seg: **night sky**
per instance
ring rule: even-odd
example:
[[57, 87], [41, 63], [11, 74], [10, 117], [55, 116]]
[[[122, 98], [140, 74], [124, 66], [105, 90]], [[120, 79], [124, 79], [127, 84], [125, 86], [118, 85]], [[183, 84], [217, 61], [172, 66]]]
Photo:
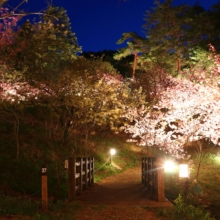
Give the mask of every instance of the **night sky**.
[[[46, 2], [52, 2], [56, 6], [61, 6], [66, 10], [71, 22], [72, 30], [77, 35], [78, 42], [84, 52], [87, 51], [100, 51], [105, 49], [110, 50], [116, 50], [123, 46], [116, 43], [124, 32], [135, 32], [142, 36], [144, 36], [142, 32], [142, 27], [144, 24], [144, 14], [146, 14], [146, 10], [150, 10], [154, 5], [154, 0], [83, 0], [29, 0], [28, 3], [24, 3], [20, 8], [25, 7], [25, 10], [30, 12], [42, 10], [46, 8]], [[197, 2], [206, 9], [219, 1], [217, 0], [174, 0], [174, 4], [188, 4], [193, 5]], [[22, 0], [9, 0], [15, 5]]]

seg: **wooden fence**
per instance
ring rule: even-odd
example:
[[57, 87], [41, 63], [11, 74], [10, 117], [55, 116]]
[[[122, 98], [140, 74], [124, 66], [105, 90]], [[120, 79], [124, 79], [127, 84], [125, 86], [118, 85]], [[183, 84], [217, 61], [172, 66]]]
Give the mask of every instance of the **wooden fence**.
[[158, 201], [162, 202], [166, 200], [165, 198], [164, 187], [164, 176], [163, 159], [154, 157], [145, 157], [147, 158], [142, 158], [142, 182], [151, 195], [152, 198], [157, 200]]
[[85, 158], [76, 158], [70, 157], [68, 160], [68, 200], [71, 201], [75, 199], [76, 197], [76, 195], [80, 194], [90, 186], [94, 183], [94, 158], [89, 158], [91, 157]]

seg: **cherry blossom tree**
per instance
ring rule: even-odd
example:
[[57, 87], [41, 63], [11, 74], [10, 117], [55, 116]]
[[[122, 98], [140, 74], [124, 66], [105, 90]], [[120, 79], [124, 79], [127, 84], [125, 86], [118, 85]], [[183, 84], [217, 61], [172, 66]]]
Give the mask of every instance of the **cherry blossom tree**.
[[[213, 69], [209, 72], [202, 72], [202, 71], [190, 80], [181, 78], [176, 78], [166, 77], [168, 87], [162, 92], [161, 92], [159, 101], [154, 105], [148, 108], [144, 107], [140, 109], [134, 108], [129, 110], [129, 111], [125, 116], [126, 119], [133, 122], [133, 124], [129, 124], [123, 128], [125, 132], [131, 134], [132, 139], [127, 141], [138, 141], [139, 145], [146, 146], [156, 147], [178, 158], [184, 158], [185, 154], [184, 147], [187, 143], [203, 139], [208, 139], [216, 145], [220, 145], [220, 93], [219, 89], [220, 81], [220, 77], [218, 69], [219, 61], [219, 57], [216, 53], [213, 53], [213, 58], [218, 67]], [[214, 52], [215, 52], [213, 47], [209, 48]]]

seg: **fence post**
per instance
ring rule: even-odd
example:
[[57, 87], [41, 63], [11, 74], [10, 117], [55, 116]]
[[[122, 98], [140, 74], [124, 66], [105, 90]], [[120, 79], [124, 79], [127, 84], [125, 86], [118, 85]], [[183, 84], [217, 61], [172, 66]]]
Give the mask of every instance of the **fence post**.
[[152, 157], [152, 179], [153, 177], [152, 182], [152, 189], [154, 197], [155, 198], [157, 199], [158, 197], [158, 176], [157, 167], [158, 169], [157, 163], [157, 159], [156, 157]]
[[90, 158], [90, 185], [94, 184], [94, 157], [92, 158]]
[[146, 158], [142, 158], [142, 184], [144, 184], [144, 186], [147, 186], [148, 180], [148, 158], [144, 157]]
[[83, 179], [84, 183], [84, 189], [85, 191], [88, 187], [88, 160], [89, 162], [88, 157], [87, 157], [85, 158], [84, 159], [84, 168], [85, 174]]
[[68, 201], [73, 201], [76, 197], [76, 191], [75, 193], [76, 183], [75, 179], [76, 171], [76, 166], [75, 162], [76, 164], [75, 158], [71, 157], [69, 157], [68, 160]]
[[148, 172], [147, 170], [148, 177], [147, 186], [147, 190], [151, 190], [153, 193], [153, 178], [154, 180], [153, 175], [153, 157], [149, 157], [147, 158], [147, 162]]
[[144, 162], [145, 160], [145, 158], [142, 158], [142, 184], [144, 184], [145, 175], [146, 171]]
[[83, 158], [79, 158], [80, 165], [79, 168], [80, 175], [79, 178], [79, 186], [80, 184], [79, 188], [80, 186], [79, 192], [80, 190], [80, 195], [82, 193], [83, 189], [83, 174], [84, 176], [83, 167], [83, 162], [84, 162]]
[[42, 210], [46, 212], [48, 209], [48, 191], [47, 176], [47, 169], [45, 164], [44, 166], [42, 166], [41, 174], [42, 190]]
[[164, 181], [164, 175], [163, 160], [162, 158], [157, 158], [157, 176], [158, 188], [157, 186], [158, 190], [158, 200], [159, 202], [163, 202], [166, 201], [165, 196]]

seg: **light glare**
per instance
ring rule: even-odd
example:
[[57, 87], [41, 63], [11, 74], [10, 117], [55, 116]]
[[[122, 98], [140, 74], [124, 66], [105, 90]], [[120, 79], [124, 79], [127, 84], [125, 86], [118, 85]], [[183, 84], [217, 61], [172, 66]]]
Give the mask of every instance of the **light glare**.
[[110, 152], [111, 156], [115, 155], [116, 154], [116, 150], [115, 149], [111, 149]]
[[164, 166], [164, 167], [165, 172], [174, 172], [174, 171], [176, 168], [176, 166], [174, 162], [172, 161], [165, 161]]

